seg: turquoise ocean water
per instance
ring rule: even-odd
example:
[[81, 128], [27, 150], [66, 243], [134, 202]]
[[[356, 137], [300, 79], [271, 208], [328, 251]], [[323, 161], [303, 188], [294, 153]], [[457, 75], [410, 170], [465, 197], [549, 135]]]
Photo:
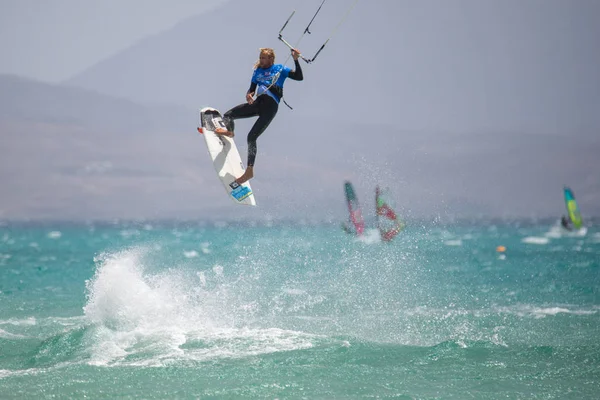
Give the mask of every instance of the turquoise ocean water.
[[[5, 224], [0, 227], [0, 399], [80, 398], [124, 398], [169, 399], [181, 398], [356, 399], [388, 398], [409, 399], [598, 399], [600, 388], [600, 229], [592, 226], [582, 233], [565, 233], [550, 223], [412, 224], [391, 243], [380, 243], [372, 230], [361, 241], [344, 234], [337, 224], [316, 226], [215, 226], [190, 223], [35, 224]], [[496, 246], [506, 246], [504, 254]]]

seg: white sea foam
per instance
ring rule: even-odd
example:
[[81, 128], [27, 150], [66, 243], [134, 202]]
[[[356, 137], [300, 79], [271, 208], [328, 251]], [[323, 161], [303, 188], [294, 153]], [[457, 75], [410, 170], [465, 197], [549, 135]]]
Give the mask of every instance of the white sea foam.
[[22, 319], [18, 319], [0, 320], [0, 325], [4, 325], [23, 326], [33, 326], [37, 324], [37, 320], [33, 317], [29, 317], [29, 318]]
[[[491, 308], [477, 309], [445, 309], [422, 307], [416, 307], [412, 309], [406, 309], [401, 312], [409, 316], [424, 316], [428, 318], [436, 317], [444, 319], [454, 318], [460, 316], [472, 315], [480, 317], [490, 314], [510, 314], [524, 317], [528, 317], [542, 318], [546, 316], [554, 316], [562, 313], [576, 315], [593, 315], [600, 312], [600, 307], [589, 309], [577, 309], [576, 306], [563, 305], [559, 305], [547, 307], [541, 307], [537, 306], [520, 304], [513, 306], [500, 306]], [[512, 292], [507, 295], [512, 295]]]
[[88, 301], [84, 308], [85, 318], [92, 326], [93, 334], [90, 338], [90, 363], [96, 365], [143, 365], [148, 366], [165, 365], [174, 360], [189, 360], [200, 361], [223, 357], [238, 357], [307, 348], [312, 347], [317, 336], [301, 332], [274, 328], [249, 328], [242, 324], [238, 326], [238, 321], [255, 312], [256, 304], [239, 299], [237, 292], [231, 289], [232, 282], [227, 282], [223, 274], [223, 266], [215, 265], [212, 271], [196, 273], [202, 285], [179, 270], [169, 270], [159, 273], [150, 273], [145, 263], [145, 249], [134, 249], [111, 255], [105, 255], [97, 259], [98, 267], [95, 277], [87, 282]]
[[355, 242], [356, 241], [371, 245], [371, 244], [380, 243], [381, 241], [380, 233], [378, 229], [366, 229], [363, 234], [364, 235], [358, 236], [355, 238]]
[[529, 236], [531, 237], [526, 237], [521, 240], [521, 242], [529, 244], [541, 245], [545, 245], [549, 243], [549, 238], [545, 237], [541, 237]]
[[462, 244], [463, 244], [461, 239], [451, 239], [453, 240], [448, 240], [444, 241], [444, 244], [448, 246], [462, 246]]
[[572, 312], [568, 309], [560, 307], [551, 307], [549, 308], [534, 308], [531, 310], [531, 314], [537, 317], [541, 318], [550, 315], [552, 316], [561, 313], [570, 313]]
[[209, 335], [202, 333], [198, 336], [190, 335], [190, 341], [199, 340], [208, 345], [207, 347], [193, 349], [186, 356], [187, 359], [202, 361], [217, 358], [240, 358], [255, 355], [303, 349], [314, 347], [314, 341], [321, 336], [294, 331], [274, 328], [260, 329], [241, 328], [239, 329], [220, 329], [216, 330]]
[[518, 306], [504, 307], [498, 307], [496, 310], [501, 313], [512, 314], [522, 317], [544, 318], [548, 316], [556, 316], [560, 314], [585, 315], [592, 315], [597, 313], [597, 310], [589, 309], [576, 309], [575, 306], [562, 305], [558, 306], [542, 307], [530, 305], [516, 305]]
[[11, 339], [24, 338], [25, 336], [17, 334], [13, 334], [2, 329], [0, 329], [0, 338], [9, 339]]
[[223, 266], [219, 265], [215, 265], [213, 268], [213, 272], [214, 272], [216, 276], [222, 277], [223, 276], [223, 272], [224, 270]]
[[136, 237], [140, 235], [140, 233], [138, 230], [134, 229], [125, 229], [120, 231], [120, 235], [124, 238], [127, 238]]
[[553, 225], [555, 226], [551, 226], [549, 231], [545, 233], [545, 236], [549, 238], [558, 239], [562, 237], [565, 230], [559, 226], [557, 225]]
[[561, 314], [586, 315], [591, 315], [596, 313], [596, 311], [590, 310], [573, 310], [568, 308], [555, 306], [556, 307], [528, 307], [521, 310], [517, 314], [524, 315], [528, 315], [532, 316], [536, 318], [544, 318], [548, 316], [555, 316]]
[[198, 252], [194, 250], [189, 250], [191, 251], [184, 251], [184, 256], [187, 258], [193, 258], [198, 257], [199, 253]]
[[68, 367], [74, 363], [65, 362], [67, 363], [57, 363], [54, 367], [48, 368], [32, 368], [16, 370], [4, 370], [0, 369], [0, 380], [6, 378], [15, 377], [34, 376], [42, 374], [46, 374], [50, 371], [56, 370], [61, 368]]
[[81, 326], [86, 320], [84, 316], [76, 316], [72, 317], [51, 317], [47, 319], [51, 322], [51, 323], [69, 327], [74, 326]]
[[60, 231], [52, 231], [47, 234], [47, 236], [48, 238], [53, 239], [57, 239], [61, 238], [62, 234]]
[[205, 254], [207, 254], [211, 252], [210, 247], [210, 243], [208, 242], [203, 242], [201, 243], [200, 244], [200, 250]]
[[202, 286], [205, 287], [207, 283], [206, 275], [205, 275], [204, 271], [201, 271], [197, 273], [197, 275], [199, 279]]
[[292, 288], [285, 288], [284, 287], [283, 292], [290, 295], [301, 295], [306, 293], [304, 290]]
[[210, 248], [210, 243], [206, 242], [202, 242], [200, 246], [201, 246], [201, 252], [204, 254], [210, 254], [211, 252]]

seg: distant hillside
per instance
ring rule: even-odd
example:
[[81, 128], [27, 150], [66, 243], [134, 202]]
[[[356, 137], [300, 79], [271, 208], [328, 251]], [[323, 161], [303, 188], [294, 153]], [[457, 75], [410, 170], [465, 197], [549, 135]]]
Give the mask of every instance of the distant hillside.
[[5, 121], [9, 120], [64, 124], [72, 126], [82, 126], [102, 130], [109, 130], [119, 132], [143, 132], [149, 129], [156, 130], [168, 130], [185, 128], [184, 122], [190, 111], [182, 107], [162, 106], [142, 106], [129, 100], [99, 93], [94, 91], [62, 85], [54, 85], [30, 80], [10, 75], [0, 75], [0, 118]]
[[217, 186], [201, 191], [205, 179], [212, 181], [212, 176], [201, 173], [202, 169], [211, 168], [195, 130], [196, 122], [196, 111], [170, 107], [146, 107], [129, 101], [75, 88], [41, 83], [10, 76], [0, 76], [0, 180], [3, 190], [0, 206], [0, 218], [75, 218], [156, 217], [180, 213], [190, 216], [200, 214], [203, 208], [187, 199], [212, 199], [208, 204], [218, 204]]
[[[481, 216], [553, 216], [563, 212], [562, 184], [570, 184], [575, 191], [584, 213], [600, 215], [600, 182], [596, 177], [600, 140], [578, 140], [540, 135], [477, 133], [468, 134], [413, 132], [374, 122], [355, 124], [336, 117], [315, 119], [284, 109], [260, 139], [254, 186], [260, 207], [252, 209], [237, 206], [227, 199], [210, 163], [202, 138], [196, 131], [197, 110], [157, 106], [151, 107], [81, 89], [40, 83], [9, 76], [0, 76], [0, 218], [106, 219], [111, 218], [224, 218], [256, 219], [275, 218], [339, 219], [345, 217], [341, 182], [351, 179], [368, 216], [372, 211], [374, 185], [389, 186], [402, 213], [408, 216], [454, 215]], [[254, 119], [238, 121], [236, 140], [245, 161], [246, 155], [245, 135]]]

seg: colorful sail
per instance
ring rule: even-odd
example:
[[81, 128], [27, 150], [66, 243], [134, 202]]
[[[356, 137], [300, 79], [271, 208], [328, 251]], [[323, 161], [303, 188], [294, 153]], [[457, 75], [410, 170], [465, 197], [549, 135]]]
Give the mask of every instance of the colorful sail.
[[376, 190], [376, 207], [377, 223], [380, 233], [382, 241], [391, 241], [399, 232], [403, 230], [405, 225], [397, 215], [392, 206], [387, 190], [382, 191], [377, 185]]
[[365, 225], [360, 206], [352, 185], [350, 182], [346, 181], [344, 185], [345, 193], [349, 214], [350, 222], [351, 226], [344, 227], [351, 231], [351, 227], [355, 229], [352, 230], [358, 235], [362, 235], [364, 231]]
[[573, 192], [569, 187], [564, 187], [564, 196], [567, 210], [570, 220], [574, 227], [578, 229], [582, 227], [583, 223], [582, 218]]

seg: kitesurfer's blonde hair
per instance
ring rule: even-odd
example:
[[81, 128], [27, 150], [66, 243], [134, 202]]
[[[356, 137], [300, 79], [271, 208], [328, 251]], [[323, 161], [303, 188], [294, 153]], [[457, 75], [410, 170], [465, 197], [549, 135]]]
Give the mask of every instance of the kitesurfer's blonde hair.
[[254, 65], [254, 69], [258, 68], [260, 64], [260, 55], [266, 55], [272, 58], [273, 60], [273, 64], [275, 61], [275, 53], [273, 49], [271, 48], [260, 48], [259, 58], [255, 64]]

